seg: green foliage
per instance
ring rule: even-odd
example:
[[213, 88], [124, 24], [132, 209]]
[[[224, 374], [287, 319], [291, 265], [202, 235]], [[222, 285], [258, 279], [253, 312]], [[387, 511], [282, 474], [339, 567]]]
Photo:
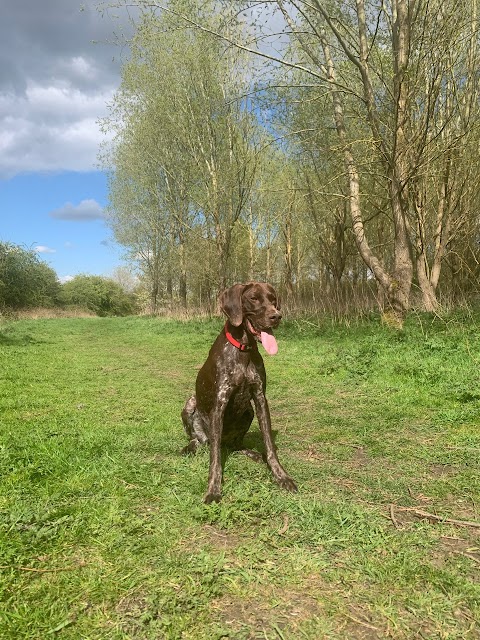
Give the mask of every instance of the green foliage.
[[[480, 521], [479, 439], [480, 399], [478, 316], [465, 321], [424, 317], [408, 320], [402, 334], [393, 334], [374, 320], [348, 327], [289, 322], [278, 330], [279, 355], [266, 359], [274, 434], [282, 462], [299, 484], [299, 494], [287, 494], [276, 486], [267, 467], [225, 451], [223, 502], [207, 506], [201, 503], [207, 480], [209, 457], [207, 448], [190, 458], [178, 455], [185, 441], [179, 412], [222, 321], [184, 322], [147, 317], [20, 321], [6, 326], [0, 336], [0, 410], [2, 417], [0, 461], [0, 636], [5, 640], [61, 637], [67, 640], [121, 640], [303, 639], [390, 638], [405, 640], [418, 637], [463, 640], [478, 638], [480, 608], [478, 528], [425, 520], [401, 508], [416, 508], [443, 517], [466, 521]], [[246, 440], [247, 447], [263, 449], [256, 422]]]
[[15, 309], [26, 308], [38, 306], [54, 306], [60, 287], [55, 271], [42, 261], [34, 250], [24, 248], [18, 245], [6, 242], [0, 242], [0, 306]]
[[85, 308], [95, 313], [99, 316], [125, 316], [133, 313], [135, 309], [135, 304], [134, 297], [126, 292], [119, 284], [110, 279], [99, 276], [82, 275], [78, 275], [63, 285], [59, 298], [62, 304], [69, 306], [76, 306]]
[[[231, 235], [238, 229], [257, 175], [260, 148], [268, 137], [239, 96], [249, 93], [248, 66], [242, 53], [232, 48], [225, 56], [224, 45], [210, 34], [179, 24], [168, 11], [157, 15], [144, 13], [130, 44], [131, 55], [122, 69], [122, 82], [110, 108], [110, 116], [104, 120], [104, 128], [116, 131], [114, 142], [106, 148], [102, 160], [111, 171], [110, 190], [111, 209], [109, 221], [117, 241], [127, 247], [130, 257], [137, 263], [150, 294], [152, 310], [169, 297], [187, 305], [187, 289], [194, 301], [215, 300], [217, 288], [225, 286], [236, 246]], [[190, 17], [216, 28], [219, 18], [217, 3], [207, 1], [199, 5], [195, 0], [168, 3], [171, 11], [186, 11]], [[250, 201], [249, 210], [256, 208]], [[232, 27], [232, 38], [237, 31]]]
[[[112, 134], [101, 159], [111, 173], [109, 225], [141, 272], [151, 299], [151, 310], [169, 305], [214, 307], [217, 291], [230, 283], [263, 278], [278, 285], [288, 306], [325, 308], [334, 313], [377, 309], [444, 308], [478, 299], [480, 275], [479, 211], [478, 163], [473, 162], [479, 142], [479, 56], [476, 3], [419, 2], [418, 11], [397, 14], [403, 3], [335, 3], [287, 2], [241, 3], [207, 0], [171, 0], [166, 8], [138, 0], [141, 7], [129, 45], [130, 54], [122, 69], [122, 81], [102, 126]], [[400, 325], [403, 318], [388, 312], [383, 318]], [[278, 37], [283, 46], [265, 51]]]

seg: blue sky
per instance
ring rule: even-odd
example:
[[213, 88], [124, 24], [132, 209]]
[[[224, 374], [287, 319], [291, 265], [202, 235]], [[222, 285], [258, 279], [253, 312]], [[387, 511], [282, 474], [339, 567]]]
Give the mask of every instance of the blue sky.
[[122, 263], [122, 249], [113, 241], [103, 216], [103, 208], [108, 202], [106, 175], [99, 171], [83, 172], [68, 171], [57, 173], [34, 173], [15, 176], [0, 183], [1, 238], [38, 251], [41, 256], [57, 273], [60, 279], [64, 280], [79, 273], [109, 275], [115, 267]]
[[104, 208], [108, 201], [107, 175], [97, 169], [99, 146], [105, 139], [97, 122], [107, 114], [107, 106], [119, 84], [121, 59], [128, 49], [108, 44], [122, 29], [120, 22], [108, 13], [101, 15], [95, 8], [97, 0], [17, 0], [3, 4], [0, 24], [0, 239], [35, 249], [63, 280], [80, 273], [110, 275], [122, 262], [123, 247], [117, 246], [105, 221]]

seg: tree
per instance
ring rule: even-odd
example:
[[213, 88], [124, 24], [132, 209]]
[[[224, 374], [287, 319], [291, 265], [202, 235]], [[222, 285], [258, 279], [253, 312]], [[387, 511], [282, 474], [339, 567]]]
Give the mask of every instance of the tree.
[[[131, 45], [132, 57], [122, 70], [122, 85], [113, 102], [110, 117], [104, 121], [105, 129], [117, 132], [114, 143], [104, 156], [104, 163], [112, 167], [111, 190], [111, 224], [118, 241], [128, 247], [131, 256], [136, 258], [152, 283], [152, 307], [156, 308], [160, 281], [168, 293], [173, 291], [172, 276], [177, 275], [179, 297], [185, 306], [187, 297], [187, 255], [199, 240], [214, 245], [216, 263], [212, 280], [203, 283], [205, 288], [225, 288], [232, 247], [232, 233], [246, 205], [256, 169], [255, 136], [258, 126], [245, 104], [237, 99], [242, 83], [242, 61], [234, 51], [225, 52], [219, 40], [191, 29], [180, 29], [168, 14], [157, 17], [149, 13], [143, 15]], [[213, 3], [206, 3], [200, 11], [194, 2], [180, 2], [203, 20], [213, 22], [218, 19]]]
[[428, 5], [422, 19], [426, 26], [433, 22], [436, 26], [422, 65], [418, 67], [417, 99], [409, 122], [411, 145], [412, 163], [416, 169], [412, 176], [410, 188], [414, 220], [413, 229], [417, 278], [425, 310], [434, 311], [438, 305], [437, 294], [443, 263], [452, 251], [453, 242], [458, 240], [462, 229], [475, 227], [475, 212], [478, 208], [477, 190], [471, 188], [479, 179], [478, 164], [471, 161], [472, 155], [477, 153], [478, 145], [479, 88], [478, 81], [478, 29], [477, 0], [462, 4], [443, 3]]
[[16, 309], [40, 306], [54, 306], [60, 287], [55, 271], [42, 261], [34, 250], [24, 248], [16, 244], [5, 242], [0, 242], [0, 307]]

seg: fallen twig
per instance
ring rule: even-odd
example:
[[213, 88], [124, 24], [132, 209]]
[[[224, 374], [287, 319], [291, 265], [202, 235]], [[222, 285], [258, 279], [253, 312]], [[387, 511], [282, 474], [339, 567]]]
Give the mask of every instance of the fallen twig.
[[411, 498], [417, 501], [428, 502], [429, 502], [433, 499], [430, 497], [420, 493], [416, 495], [413, 492], [409, 486], [408, 488], [408, 492]]
[[284, 518], [284, 522], [282, 528], [278, 531], [278, 535], [282, 535], [285, 534], [288, 529], [289, 525], [289, 519], [287, 515], [285, 515]]
[[126, 488], [131, 489], [140, 489], [140, 486], [138, 485], [129, 483], [121, 478], [117, 478]]
[[348, 618], [357, 623], [363, 626], [372, 630], [378, 631], [382, 631], [377, 627], [365, 622], [360, 619], [353, 616], [351, 614], [345, 613], [344, 615]]
[[475, 562], [476, 563], [480, 564], [480, 559], [475, 556], [475, 555], [465, 552], [458, 551], [454, 551], [455, 554], [460, 555], [469, 559]]
[[209, 525], [205, 525], [205, 528], [209, 530], [210, 532], [219, 537], [226, 538], [228, 537], [227, 534], [226, 534], [215, 529], [213, 526]]
[[394, 514], [394, 505], [392, 504], [390, 504], [390, 518], [395, 528], [398, 529], [400, 528]]
[[347, 442], [338, 441], [333, 443], [333, 444], [343, 446], [354, 448], [358, 450], [363, 450], [364, 448], [364, 446], [356, 443], [351, 443]]
[[480, 528], [480, 523], [472, 521], [460, 520], [438, 516], [429, 512], [424, 511], [415, 507], [401, 507], [397, 506], [396, 509], [399, 511], [410, 512], [419, 518], [423, 518], [431, 520], [435, 522], [439, 522], [444, 523], [453, 524], [457, 526], [462, 526], [469, 527]]

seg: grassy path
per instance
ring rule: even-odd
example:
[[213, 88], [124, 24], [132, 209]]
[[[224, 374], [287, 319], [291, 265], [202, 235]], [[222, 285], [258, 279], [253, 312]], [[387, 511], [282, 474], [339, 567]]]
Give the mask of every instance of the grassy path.
[[[240, 456], [227, 456], [222, 504], [203, 506], [209, 454], [205, 450], [193, 459], [177, 455], [185, 440], [178, 414], [222, 321], [180, 323], [166, 320], [131, 318], [20, 321], [0, 328], [0, 638], [7, 640], [58, 638], [73, 639], [267, 639], [480, 638], [480, 528], [472, 525], [480, 521], [480, 337], [474, 321], [412, 321], [399, 337], [371, 323], [351, 328], [321, 328], [305, 323], [287, 325], [278, 332], [279, 354], [266, 360], [272, 418], [281, 460], [300, 486], [295, 497], [278, 490], [267, 469]], [[262, 447], [256, 421], [247, 444]]]

